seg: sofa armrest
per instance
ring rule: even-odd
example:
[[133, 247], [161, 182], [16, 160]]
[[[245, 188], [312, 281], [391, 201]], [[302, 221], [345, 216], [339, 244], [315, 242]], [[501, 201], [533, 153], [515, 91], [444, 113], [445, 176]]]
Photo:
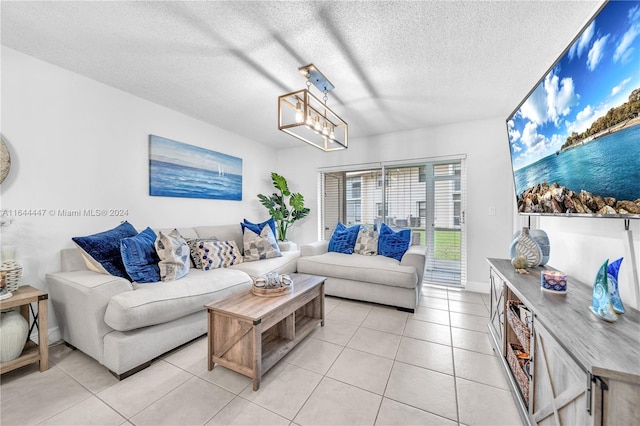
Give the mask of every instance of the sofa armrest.
[[107, 306], [112, 296], [124, 292], [133, 290], [132, 284], [127, 279], [85, 270], [79, 271], [51, 273], [46, 275], [46, 279], [53, 306], [63, 338], [68, 343], [101, 362], [103, 358], [103, 336], [113, 330], [104, 321], [104, 317]]
[[301, 252], [301, 256], [311, 256], [323, 254], [328, 252], [328, 248], [329, 242], [328, 240], [322, 240], [312, 243], [303, 245], [300, 250]]
[[404, 266], [411, 266], [415, 267], [418, 274], [418, 283], [422, 282], [426, 262], [427, 250], [427, 246], [421, 245], [412, 245], [405, 253], [402, 258], [400, 264]]

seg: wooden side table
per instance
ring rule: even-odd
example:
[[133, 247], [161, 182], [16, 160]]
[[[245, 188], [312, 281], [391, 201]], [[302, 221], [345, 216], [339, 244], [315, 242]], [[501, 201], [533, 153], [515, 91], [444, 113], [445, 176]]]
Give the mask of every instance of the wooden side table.
[[[0, 301], [0, 310], [4, 310], [16, 307], [20, 307], [20, 313], [27, 321], [29, 325], [29, 336], [35, 326], [38, 330], [38, 344], [28, 339], [20, 357], [10, 361], [0, 363], [0, 375], [4, 373], [29, 364], [39, 361], [39, 368], [41, 372], [46, 371], [48, 367], [48, 294], [40, 290], [27, 285], [28, 286], [21, 286], [14, 292], [11, 298]], [[31, 303], [38, 303], [37, 313], [34, 312]], [[34, 321], [30, 321], [29, 309], [31, 311]]]

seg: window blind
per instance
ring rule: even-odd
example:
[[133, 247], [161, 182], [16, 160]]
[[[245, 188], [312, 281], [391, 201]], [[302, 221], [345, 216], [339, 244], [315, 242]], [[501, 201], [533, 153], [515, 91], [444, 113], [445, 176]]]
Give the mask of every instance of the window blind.
[[385, 223], [393, 228], [411, 228], [415, 241], [428, 246], [428, 256], [425, 274], [425, 281], [443, 285], [464, 285], [466, 281], [466, 259], [464, 222], [466, 178], [464, 170], [464, 158], [444, 158], [432, 161], [418, 160], [414, 163], [407, 161], [362, 166], [351, 169], [343, 167], [334, 171], [321, 171], [319, 175], [320, 203], [320, 238], [329, 240], [338, 221], [350, 226], [355, 224], [370, 225]]

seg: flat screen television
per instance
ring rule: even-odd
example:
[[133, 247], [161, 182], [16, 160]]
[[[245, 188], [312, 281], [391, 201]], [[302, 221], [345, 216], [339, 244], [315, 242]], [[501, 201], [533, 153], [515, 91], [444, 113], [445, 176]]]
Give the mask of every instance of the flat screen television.
[[602, 217], [640, 218], [640, 1], [609, 1], [603, 5], [511, 115], [506, 119], [518, 212], [527, 215], [572, 215]]

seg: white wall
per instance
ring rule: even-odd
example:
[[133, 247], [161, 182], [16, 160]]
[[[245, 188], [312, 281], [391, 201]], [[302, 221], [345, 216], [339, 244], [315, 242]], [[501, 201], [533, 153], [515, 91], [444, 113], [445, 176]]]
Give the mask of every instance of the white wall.
[[[599, 268], [606, 259], [613, 261], [619, 258], [624, 257], [619, 274], [619, 286], [621, 299], [624, 305], [639, 307], [639, 303], [635, 298], [636, 291], [631, 278], [632, 265], [634, 261], [637, 269], [640, 264], [640, 220], [630, 220], [630, 227], [633, 237], [633, 248], [635, 252], [635, 259], [630, 258], [626, 255], [624, 242], [627, 237], [624, 230], [624, 219], [591, 218], [539, 217], [539, 228], [546, 231], [549, 237], [551, 247], [549, 264], [569, 275], [568, 287], [572, 277], [592, 286]], [[591, 300], [586, 300], [585, 307], [591, 305]]]
[[[61, 248], [74, 247], [70, 237], [90, 234], [112, 228], [125, 219], [141, 230], [147, 226], [156, 227], [190, 226], [237, 223], [244, 217], [255, 220], [266, 219], [267, 212], [257, 201], [256, 193], [271, 191], [270, 172], [276, 157], [271, 149], [236, 135], [10, 49], [2, 47], [1, 102], [2, 134], [8, 144], [12, 162], [11, 171], [1, 187], [0, 207], [5, 214], [17, 209], [43, 210], [44, 216], [18, 216], [9, 228], [2, 228], [2, 245], [15, 244], [18, 248], [18, 259], [24, 268], [22, 283], [46, 290], [45, 274], [59, 270], [59, 252]], [[243, 158], [243, 201], [232, 201], [155, 197], [148, 196], [148, 134], [153, 134]], [[62, 217], [56, 212], [60, 209], [126, 209], [129, 215], [122, 217]], [[54, 312], [50, 311], [50, 330], [54, 340], [57, 324]]]
[[[312, 213], [299, 227], [297, 223], [290, 231], [289, 238], [299, 243], [315, 241], [318, 236], [317, 177], [319, 168], [325, 167], [463, 154], [467, 154], [467, 203], [466, 216], [468, 249], [468, 289], [488, 292], [488, 266], [485, 259], [489, 257], [508, 258], [508, 249], [513, 233], [513, 191], [506, 128], [503, 119], [466, 122], [420, 130], [361, 139], [350, 139], [348, 150], [325, 153], [301, 142], [300, 148], [278, 151], [278, 164], [280, 172], [288, 178], [294, 188], [305, 196], [306, 204], [312, 209]], [[495, 207], [495, 216], [489, 216], [490, 207]]]

